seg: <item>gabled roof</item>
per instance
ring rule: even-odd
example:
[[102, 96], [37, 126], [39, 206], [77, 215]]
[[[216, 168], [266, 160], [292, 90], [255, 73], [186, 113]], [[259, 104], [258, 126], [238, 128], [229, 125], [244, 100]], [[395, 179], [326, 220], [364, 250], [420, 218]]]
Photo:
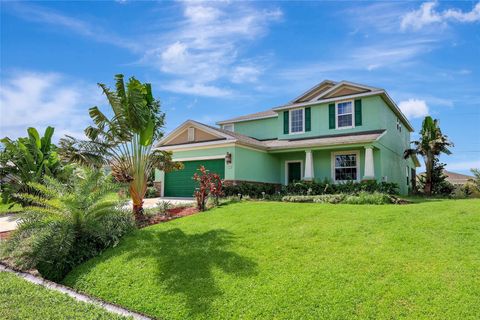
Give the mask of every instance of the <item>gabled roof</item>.
[[269, 118], [278, 117], [278, 113], [271, 109], [264, 111], [255, 113], [237, 117], [232, 119], [224, 120], [215, 123], [219, 125], [223, 124], [226, 124], [238, 122], [248, 121], [252, 120]]
[[337, 84], [337, 82], [330, 80], [325, 80], [306, 91], [296, 98], [289, 102], [292, 103], [296, 103], [310, 101], [312, 97], [328, 90]]
[[[385, 130], [378, 130], [350, 133], [341, 133], [341, 134], [283, 140], [279, 140], [275, 139], [262, 141], [248, 136], [197, 122], [193, 120], [187, 120], [158, 143], [156, 147], [162, 150], [177, 150], [186, 149], [198, 146], [214, 146], [235, 143], [255, 148], [261, 150], [272, 150], [291, 149], [309, 147], [314, 147], [333, 146], [373, 142], [381, 138]], [[220, 139], [201, 142], [184, 143], [179, 145], [170, 145], [167, 143], [177, 135], [188, 127], [194, 127], [217, 135]]]

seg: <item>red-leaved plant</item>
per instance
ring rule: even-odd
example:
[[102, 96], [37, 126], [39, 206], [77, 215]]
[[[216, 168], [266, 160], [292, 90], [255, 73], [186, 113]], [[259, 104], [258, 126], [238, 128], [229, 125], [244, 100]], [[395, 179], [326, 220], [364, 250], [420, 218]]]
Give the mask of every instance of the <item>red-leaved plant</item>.
[[215, 173], [209, 173], [203, 165], [198, 169], [199, 173], [194, 173], [193, 179], [198, 183], [198, 187], [195, 191], [195, 196], [197, 203], [197, 208], [201, 211], [205, 211], [206, 207], [206, 202], [209, 195], [213, 196], [214, 198], [215, 205], [218, 205], [218, 201], [219, 197], [223, 194], [222, 181], [219, 175]]

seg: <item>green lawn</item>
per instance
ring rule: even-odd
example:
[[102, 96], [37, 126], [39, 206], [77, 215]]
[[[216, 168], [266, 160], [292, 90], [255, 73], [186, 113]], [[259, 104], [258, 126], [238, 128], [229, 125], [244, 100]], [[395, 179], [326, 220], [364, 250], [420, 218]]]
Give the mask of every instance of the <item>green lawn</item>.
[[404, 205], [390, 205], [378, 206], [246, 202], [229, 205], [204, 213], [145, 228], [124, 239], [119, 245], [76, 269], [65, 279], [65, 283], [85, 292], [162, 319], [396, 319], [478, 319], [480, 312], [480, 200], [443, 200]]
[[85, 303], [79, 302], [64, 294], [53, 291], [31, 283], [10, 273], [4, 272], [0, 272], [0, 319], [99, 319], [127, 319], [111, 313], [105, 312], [102, 308]]

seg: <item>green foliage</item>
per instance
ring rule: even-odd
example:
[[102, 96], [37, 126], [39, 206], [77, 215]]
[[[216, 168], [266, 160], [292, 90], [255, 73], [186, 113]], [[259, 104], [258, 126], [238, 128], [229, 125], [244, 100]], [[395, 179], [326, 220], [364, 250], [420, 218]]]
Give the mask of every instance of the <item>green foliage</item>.
[[311, 195], [289, 196], [283, 196], [282, 201], [286, 202], [309, 203], [351, 204], [378, 204], [376, 205], [385, 204], [389, 204], [393, 202], [393, 200], [391, 196], [387, 194], [375, 192], [371, 193], [362, 191], [357, 194], [346, 194], [342, 193], [336, 194]]
[[283, 188], [283, 193], [290, 195], [319, 195], [326, 194], [349, 193], [369, 192], [370, 193], [376, 192], [389, 194], [393, 195], [398, 194], [398, 184], [393, 183], [370, 181], [355, 182], [351, 181], [343, 183], [331, 183], [328, 179], [321, 182], [312, 182], [304, 181], [292, 183]]
[[[454, 185], [449, 182], [446, 175], [445, 176], [444, 170], [445, 164], [441, 163], [435, 158], [433, 162], [433, 168], [431, 174], [431, 182], [432, 186], [431, 191], [431, 195], [440, 196], [451, 196], [455, 189]], [[418, 183], [420, 190], [425, 190], [425, 184], [427, 183], [426, 178], [426, 174], [424, 174], [419, 176]]]
[[158, 192], [156, 188], [154, 187], [147, 187], [146, 193], [145, 194], [145, 198], [153, 198], [158, 197]]
[[0, 319], [27, 319], [31, 320], [40, 319], [74, 319], [95, 320], [128, 319], [106, 311], [102, 308], [92, 304], [78, 301], [62, 293], [47, 289], [36, 284], [31, 283], [11, 273], [4, 272], [0, 272]]
[[250, 198], [259, 199], [263, 198], [266, 195], [273, 195], [277, 193], [278, 189], [275, 184], [270, 184], [264, 183], [266, 184], [252, 183], [241, 183], [236, 185], [228, 185], [223, 187], [223, 189], [225, 196], [238, 196], [238, 194], [245, 196], [249, 196]]
[[435, 162], [440, 154], [443, 153], [448, 155], [452, 153], [448, 148], [453, 147], [454, 146], [453, 142], [449, 141], [448, 137], [443, 134], [439, 126], [439, 122], [437, 119], [433, 120], [430, 116], [426, 116], [422, 123], [422, 127], [420, 131], [420, 140], [412, 141], [413, 148], [405, 150], [404, 157], [407, 158], [413, 155], [419, 155], [423, 157], [426, 169], [425, 180], [423, 185], [424, 193], [427, 195], [432, 195], [435, 182], [432, 179]]
[[94, 125], [87, 127], [85, 133], [89, 140], [85, 141], [78, 140], [68, 136], [60, 141], [60, 154], [65, 161], [79, 163], [99, 167], [106, 164], [112, 168], [112, 174], [118, 182], [128, 183], [136, 218], [141, 220], [143, 213], [143, 202], [147, 189], [147, 182], [154, 168], [166, 171], [177, 169], [180, 165], [171, 161], [171, 153], [153, 149], [154, 142], [163, 136], [163, 130], [165, 114], [160, 111], [160, 102], [153, 98], [150, 84], [142, 83], [132, 76], [125, 85], [123, 74], [115, 75], [115, 91], [110, 90], [105, 84], [98, 83], [108, 100], [113, 114], [111, 119], [96, 106], [90, 108], [89, 113]]
[[199, 214], [141, 229], [124, 238], [118, 246], [76, 268], [63, 281], [76, 289], [141, 312], [158, 319], [427, 319], [476, 319], [480, 313], [479, 297], [480, 247], [480, 217], [477, 213], [480, 207], [480, 199], [463, 200], [433, 200], [401, 206], [391, 205], [367, 206], [245, 201], [215, 208], [207, 214]]
[[26, 186], [28, 182], [41, 182], [44, 176], [59, 177], [57, 178], [68, 179], [68, 168], [63, 167], [58, 156], [56, 147], [51, 141], [54, 131], [53, 127], [47, 127], [42, 138], [35, 128], [30, 127], [27, 131], [29, 137], [23, 137], [13, 140], [7, 137], [0, 140], [4, 148], [0, 153], [0, 179], [8, 181], [8, 183], [2, 183], [2, 194], [3, 202], [6, 203], [12, 200], [12, 195], [17, 192], [26, 190]]
[[46, 177], [44, 184], [29, 182], [30, 193], [17, 194], [17, 197], [29, 204], [22, 215], [18, 228], [7, 242], [2, 254], [22, 269], [36, 268], [46, 278], [59, 281], [74, 266], [98, 254], [107, 247], [115, 246], [121, 237], [132, 229], [132, 220], [130, 215], [122, 209], [122, 203], [118, 201], [104, 198], [115, 188], [100, 171], [86, 169], [75, 172], [74, 182], [70, 187], [52, 178]]
[[476, 168], [472, 168], [471, 171], [474, 176], [474, 177], [471, 182], [476, 186], [479, 192], [480, 192], [480, 169]]

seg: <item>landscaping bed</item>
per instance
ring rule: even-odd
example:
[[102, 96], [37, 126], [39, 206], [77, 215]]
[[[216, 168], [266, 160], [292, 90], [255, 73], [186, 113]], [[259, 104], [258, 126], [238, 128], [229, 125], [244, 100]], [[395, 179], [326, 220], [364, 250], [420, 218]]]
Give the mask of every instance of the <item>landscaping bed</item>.
[[264, 201], [244, 202], [219, 207], [204, 213], [140, 229], [122, 239], [118, 246], [76, 268], [64, 279], [64, 283], [76, 289], [160, 319], [364, 319], [369, 318], [398, 319], [475, 319], [480, 313], [480, 277], [480, 200], [438, 200], [404, 206], [388, 205], [354, 205], [268, 202]]

